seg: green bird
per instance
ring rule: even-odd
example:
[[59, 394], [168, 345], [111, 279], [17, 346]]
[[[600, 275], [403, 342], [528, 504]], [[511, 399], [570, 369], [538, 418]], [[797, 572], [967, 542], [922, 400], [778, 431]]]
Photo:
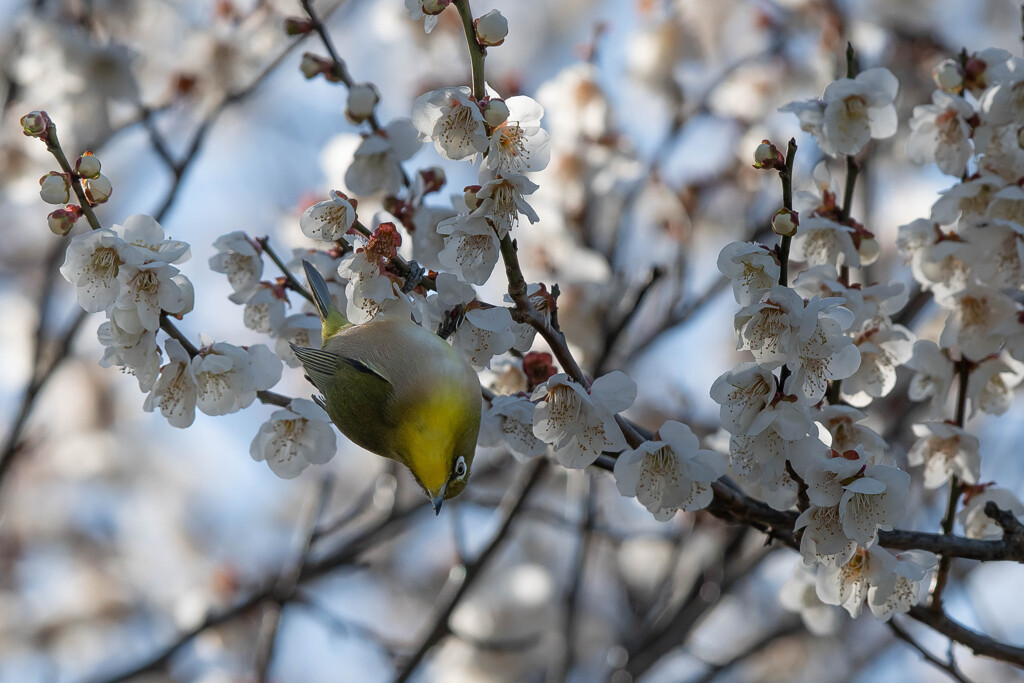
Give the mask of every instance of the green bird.
[[322, 324], [322, 349], [291, 346], [306, 371], [306, 377], [322, 395], [313, 397], [343, 434], [360, 447], [405, 465], [429, 498], [437, 515], [444, 500], [458, 495], [468, 482], [480, 426], [482, 397], [477, 375], [461, 354], [441, 338], [403, 316], [384, 317], [358, 325], [352, 324], [334, 305], [324, 279], [308, 261], [302, 263]]

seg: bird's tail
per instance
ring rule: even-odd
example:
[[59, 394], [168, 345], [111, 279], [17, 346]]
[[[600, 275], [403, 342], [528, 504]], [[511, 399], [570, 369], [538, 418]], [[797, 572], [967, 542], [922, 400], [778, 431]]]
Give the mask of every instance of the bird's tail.
[[302, 264], [313, 296], [314, 302], [322, 321], [322, 336], [324, 343], [341, 330], [351, 324], [345, 316], [335, 307], [327, 285], [323, 278], [310, 262], [303, 260]]

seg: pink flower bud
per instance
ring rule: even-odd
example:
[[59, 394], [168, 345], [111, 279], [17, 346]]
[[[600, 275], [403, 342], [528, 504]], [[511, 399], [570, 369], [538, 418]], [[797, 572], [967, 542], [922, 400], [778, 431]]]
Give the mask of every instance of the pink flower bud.
[[500, 99], [489, 99], [486, 104], [483, 111], [483, 117], [486, 123], [492, 127], [497, 127], [507, 120], [510, 112], [508, 107], [504, 101]]
[[108, 200], [112, 192], [112, 186], [108, 178], [101, 174], [93, 179], [87, 179], [83, 181], [84, 189], [86, 197], [92, 205], [102, 204]]
[[755, 150], [754, 156], [755, 162], [754, 167], [760, 169], [774, 170], [784, 168], [784, 161], [780, 152], [769, 140], [765, 139], [758, 146]]
[[861, 263], [861, 267], [868, 266], [876, 261], [880, 254], [880, 246], [877, 240], [873, 237], [863, 237], [860, 241], [858, 252], [860, 256]]
[[70, 198], [70, 185], [67, 176], [61, 173], [51, 172], [40, 178], [40, 195], [44, 202], [51, 204], [66, 204]]
[[772, 230], [777, 234], [783, 236], [791, 236], [796, 233], [799, 222], [798, 213], [783, 208], [776, 213], [772, 220]]
[[26, 136], [42, 138], [45, 136], [47, 127], [52, 124], [46, 112], [37, 110], [23, 116], [20, 121], [24, 132]]
[[66, 208], [58, 209], [50, 213], [47, 217], [48, 228], [55, 234], [59, 236], [65, 236], [71, 231], [82, 212], [79, 207], [73, 205]]
[[476, 30], [476, 36], [479, 43], [486, 46], [496, 46], [502, 44], [508, 32], [508, 23], [504, 16], [497, 10], [492, 10], [474, 21], [474, 25]]
[[82, 177], [92, 179], [100, 175], [101, 164], [98, 158], [91, 152], [87, 151], [76, 160], [75, 171]]

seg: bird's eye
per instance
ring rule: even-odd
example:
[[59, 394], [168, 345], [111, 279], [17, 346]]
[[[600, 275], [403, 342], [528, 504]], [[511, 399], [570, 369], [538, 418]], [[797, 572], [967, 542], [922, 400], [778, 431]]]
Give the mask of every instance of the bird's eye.
[[467, 466], [464, 457], [460, 456], [457, 461], [455, 465], [454, 472], [456, 479], [462, 479], [466, 475], [467, 471]]

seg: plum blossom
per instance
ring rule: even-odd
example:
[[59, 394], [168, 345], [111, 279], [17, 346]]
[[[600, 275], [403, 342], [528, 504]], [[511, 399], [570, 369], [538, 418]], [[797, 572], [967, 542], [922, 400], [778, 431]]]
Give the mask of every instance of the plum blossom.
[[546, 167], [550, 158], [550, 139], [548, 134], [540, 125], [540, 121], [543, 116], [543, 108], [534, 100], [525, 96], [515, 96], [504, 100], [510, 112], [507, 120], [495, 126], [489, 140], [488, 152], [485, 163], [486, 167], [495, 174], [506, 177], [512, 174], [541, 171]]
[[791, 350], [796, 346], [798, 337], [802, 335], [805, 340], [813, 330], [813, 322], [806, 317], [803, 299], [789, 288], [776, 285], [765, 292], [760, 301], [740, 309], [735, 315], [734, 322], [738, 340], [736, 348], [750, 350], [758, 363], [770, 369], [780, 366], [789, 358]]
[[824, 565], [818, 569], [816, 585], [818, 597], [826, 604], [842, 606], [854, 619], [859, 615], [867, 598], [872, 585], [882, 583], [895, 571], [896, 559], [890, 552], [880, 547], [876, 546], [868, 549], [858, 548], [846, 563], [835, 566]]
[[433, 141], [437, 151], [443, 158], [456, 161], [472, 157], [487, 150], [489, 143], [482, 111], [479, 105], [472, 97], [470, 88], [463, 86], [443, 88], [426, 93], [415, 99], [412, 108], [412, 122], [418, 132], [420, 141]]
[[209, 258], [209, 267], [215, 272], [226, 274], [229, 282], [235, 292], [244, 292], [249, 290], [260, 280], [263, 270], [263, 263], [259, 246], [242, 231], [237, 231], [220, 236], [213, 244], [218, 253]]
[[553, 447], [555, 457], [562, 466], [574, 469], [582, 469], [592, 464], [605, 449], [624, 449], [626, 444], [614, 415], [631, 406], [636, 396], [636, 383], [620, 370], [595, 379], [589, 391], [571, 379], [564, 373], [557, 374], [535, 389], [531, 399], [538, 402], [534, 413], [533, 428], [535, 436]]
[[242, 295], [236, 293], [228, 297], [235, 303], [244, 303], [243, 322], [246, 327], [255, 331], [267, 334], [275, 334], [285, 318], [285, 308], [288, 300], [283, 286], [267, 282], [262, 282]]
[[838, 154], [855, 155], [872, 139], [883, 139], [892, 136], [896, 131], [898, 122], [894, 102], [898, 89], [898, 81], [887, 68], [873, 68], [861, 72], [854, 79], [846, 78], [838, 79], [827, 86], [821, 100], [812, 100], [804, 103], [794, 102], [779, 109], [797, 114], [802, 129], [815, 135], [823, 152], [832, 156]]
[[746, 435], [758, 414], [769, 405], [775, 397], [776, 389], [776, 379], [771, 372], [754, 363], [744, 363], [716, 379], [710, 390], [711, 399], [720, 404], [720, 419], [722, 428], [734, 435]]
[[68, 245], [65, 261], [59, 271], [75, 288], [79, 304], [87, 313], [103, 311], [113, 304], [122, 287], [118, 278], [121, 268], [127, 265], [137, 265], [143, 263], [143, 256], [140, 251], [122, 240], [113, 230], [104, 228], [76, 235]]
[[1010, 513], [1019, 519], [1024, 517], [1024, 503], [1010, 490], [990, 485], [983, 485], [976, 487], [968, 487], [968, 492], [965, 496], [965, 505], [958, 513], [957, 518], [963, 527], [965, 535], [969, 538], [992, 540], [1002, 539], [1003, 529], [991, 518], [984, 511], [985, 506], [989, 501], [995, 503], [999, 509]]
[[256, 398], [257, 391], [269, 389], [280, 380], [282, 371], [280, 359], [264, 345], [260, 344], [244, 348], [221, 342], [206, 345], [191, 362], [190, 368], [197, 386], [197, 407], [208, 415], [222, 415], [232, 413], [249, 406]]
[[954, 365], [947, 354], [934, 342], [929, 340], [918, 340], [914, 345], [911, 358], [906, 362], [906, 366], [915, 371], [908, 392], [909, 398], [914, 401], [920, 401], [931, 399], [931, 416], [936, 417], [942, 414], [953, 381]]
[[437, 227], [437, 232], [444, 236], [444, 249], [437, 255], [441, 264], [465, 282], [481, 285], [486, 282], [498, 260], [500, 252], [499, 238], [495, 230], [485, 218], [469, 215], [460, 215], [451, 219], [440, 222]]
[[160, 370], [160, 374], [151, 391], [147, 396], [143, 406], [144, 410], [151, 412], [157, 408], [173, 427], [187, 428], [194, 422], [199, 390], [195, 375], [192, 370], [192, 360], [180, 342], [174, 339], [169, 339], [163, 344], [169, 360]]
[[867, 419], [867, 415], [854, 407], [841, 404], [822, 406], [814, 416], [815, 421], [822, 425], [831, 436], [832, 440], [830, 445], [833, 450], [841, 454], [853, 450], [863, 453], [869, 464], [875, 464], [884, 453], [887, 445], [884, 439], [875, 431], [869, 427], [859, 423]]
[[793, 259], [806, 261], [809, 266], [828, 265], [834, 266], [841, 265], [856, 267], [861, 265], [859, 253], [853, 241], [854, 228], [839, 223], [823, 216], [812, 215], [801, 221], [799, 231], [793, 241], [792, 248]]
[[411, 18], [415, 21], [422, 19], [424, 22], [424, 31], [429, 34], [437, 24], [438, 19], [437, 15], [447, 7], [451, 0], [405, 0], [405, 7]]
[[319, 406], [308, 400], [296, 398], [291, 400], [287, 408], [274, 412], [268, 421], [261, 426], [250, 447], [251, 458], [256, 461], [266, 461], [273, 473], [284, 480], [298, 476], [310, 464], [326, 464], [336, 453], [336, 438], [329, 417]]
[[845, 379], [842, 388], [848, 402], [855, 406], [866, 406], [875, 398], [888, 395], [896, 385], [896, 369], [911, 358], [913, 352], [914, 334], [904, 326], [893, 323], [877, 324], [873, 321], [868, 321], [865, 328], [856, 335], [854, 342], [860, 357], [860, 365], [854, 373]]
[[859, 350], [851, 338], [843, 334], [853, 320], [852, 312], [841, 306], [842, 300], [837, 298], [822, 299], [815, 297], [807, 301], [799, 322], [799, 334], [786, 362], [792, 372], [784, 388], [787, 393], [798, 394], [811, 404], [816, 403], [824, 396], [829, 381], [849, 378], [858, 370], [861, 360]]
[[970, 485], [976, 483], [980, 474], [980, 455], [978, 438], [956, 425], [944, 422], [931, 422], [913, 425], [913, 432], [918, 438], [907, 454], [909, 465], [925, 465], [924, 483], [927, 488], [936, 488], [942, 485], [954, 475]]
[[847, 537], [843, 530], [842, 520], [839, 513], [838, 504], [821, 506], [812, 504], [801, 513], [796, 522], [794, 531], [801, 532], [800, 552], [807, 566], [816, 563], [829, 567], [842, 566], [854, 555], [857, 546], [855, 542]]
[[727, 469], [726, 457], [717, 452], [700, 448], [697, 436], [684, 424], [669, 420], [661, 426], [655, 440], [646, 441], [636, 448], [624, 451], [615, 462], [614, 471], [617, 487], [622, 495], [637, 498], [660, 522], [671, 518], [677, 510], [692, 511], [706, 507], [712, 500], [711, 483], [724, 475]]
[[998, 291], [981, 285], [968, 285], [961, 291], [951, 296], [948, 300], [938, 302], [951, 309], [939, 341], [940, 346], [947, 348], [958, 347], [966, 358], [979, 360], [997, 351], [1009, 333], [1013, 332], [1017, 322], [1017, 308], [1012, 299]]
[[484, 172], [480, 189], [476, 191], [476, 195], [481, 201], [479, 207], [470, 215], [489, 218], [492, 222], [500, 239], [519, 223], [519, 214], [524, 215], [532, 225], [538, 221], [539, 217], [532, 207], [526, 202], [524, 196], [534, 192], [540, 187], [519, 173], [505, 176], [489, 177], [491, 174]]
[[513, 321], [509, 310], [503, 307], [473, 308], [465, 314], [465, 319], [452, 338], [452, 346], [460, 351], [473, 366], [478, 369], [489, 367], [492, 358], [509, 350], [516, 343], [516, 338], [511, 329]]
[[881, 621], [887, 621], [894, 615], [907, 613], [921, 598], [921, 586], [925, 579], [936, 566], [938, 559], [933, 553], [921, 550], [906, 550], [894, 553], [895, 564], [891, 566], [891, 572], [873, 578], [868, 594], [868, 606], [874, 616]]
[[153, 217], [143, 214], [135, 214], [128, 217], [122, 225], [113, 225], [112, 230], [126, 242], [140, 251], [142, 256], [142, 262], [147, 263], [155, 261], [171, 264], [185, 262], [190, 256], [190, 248], [188, 243], [178, 240], [166, 239], [164, 230]]
[[275, 352], [289, 367], [295, 368], [300, 367], [302, 363], [291, 349], [292, 344], [299, 347], [319, 349], [322, 345], [321, 322], [319, 315], [311, 313], [299, 313], [286, 317], [276, 329]]
[[1004, 350], [999, 356], [986, 358], [972, 370], [968, 379], [967, 390], [967, 401], [970, 407], [968, 417], [972, 417], [980, 410], [991, 415], [1002, 415], [1009, 409], [1014, 397], [1014, 388], [1024, 380], [1024, 364], [1012, 357]]
[[177, 315], [185, 312], [192, 302], [191, 283], [174, 267], [158, 261], [136, 265], [125, 265], [119, 269], [118, 278], [120, 290], [110, 311], [110, 318], [116, 321], [121, 328], [129, 332], [139, 332], [143, 330], [157, 330], [161, 311]]
[[506, 445], [519, 459], [529, 459], [545, 454], [547, 450], [547, 445], [534, 434], [533, 425], [535, 406], [526, 396], [495, 395], [491, 401], [490, 408], [484, 412], [481, 426], [480, 441], [481, 445], [490, 446]]
[[937, 89], [932, 95], [932, 104], [915, 106], [910, 124], [911, 132], [907, 140], [907, 156], [916, 163], [924, 164], [934, 162], [944, 174], [961, 177], [973, 152], [970, 141], [972, 127], [968, 122], [975, 114], [973, 107], [962, 97], [955, 96]]
[[871, 465], [864, 469], [863, 474], [844, 486], [838, 509], [844, 533], [864, 548], [874, 544], [879, 529], [889, 530], [905, 516], [910, 476], [897, 468], [884, 465]]
[[371, 195], [380, 191], [390, 194], [396, 193], [401, 186], [403, 177], [401, 162], [408, 160], [419, 150], [421, 144], [417, 137], [416, 131], [408, 119], [394, 119], [382, 131], [366, 134], [354, 153], [353, 161], [344, 175], [345, 184], [355, 195]]
[[345, 234], [353, 225], [356, 219], [356, 210], [353, 204], [346, 195], [335, 190], [330, 190], [329, 199], [312, 205], [303, 211], [300, 220], [300, 228], [304, 235], [311, 239], [328, 242], [332, 242], [342, 239]]
[[103, 367], [121, 366], [125, 372], [136, 376], [141, 391], [149, 392], [156, 380], [160, 369], [160, 352], [156, 342], [156, 330], [142, 330], [132, 333], [121, 329], [113, 319], [100, 324], [97, 334], [99, 341], [106, 348], [99, 364]]
[[839, 617], [841, 613], [835, 606], [826, 604], [818, 598], [815, 586], [815, 573], [802, 564], [797, 562], [793, 575], [780, 589], [779, 598], [782, 607], [788, 611], [799, 613], [804, 626], [816, 636], [825, 636], [835, 633], [840, 625]]
[[719, 254], [717, 265], [720, 272], [731, 280], [735, 300], [743, 307], [759, 302], [765, 291], [778, 284], [780, 268], [775, 256], [763, 245], [755, 243], [746, 243], [734, 242], [725, 246]]

